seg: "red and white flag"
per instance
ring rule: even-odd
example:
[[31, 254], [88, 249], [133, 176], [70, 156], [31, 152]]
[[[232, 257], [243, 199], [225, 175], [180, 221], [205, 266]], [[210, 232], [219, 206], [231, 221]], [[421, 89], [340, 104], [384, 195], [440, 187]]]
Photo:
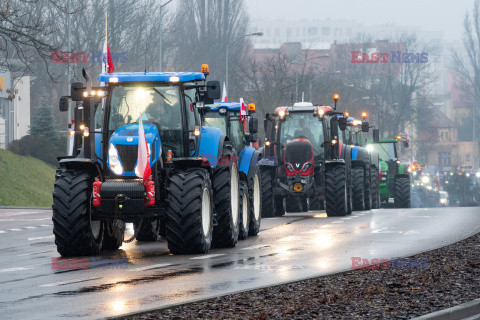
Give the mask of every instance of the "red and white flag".
[[227, 102], [227, 95], [225, 81], [223, 84], [223, 88], [221, 102]]
[[246, 106], [244, 102], [243, 98], [240, 98], [241, 109], [240, 110], [240, 116], [246, 116], [247, 114], [246, 110]]
[[142, 121], [142, 115], [140, 115], [139, 122], [139, 127], [138, 131], [139, 135], [138, 144], [138, 154], [137, 167], [138, 171], [136, 172], [137, 176], [141, 178], [145, 181], [150, 177], [151, 173], [150, 160], [150, 156]]
[[107, 41], [107, 39], [105, 39], [102, 56], [102, 73], [113, 73], [115, 69], [114, 70], [114, 65], [112, 59], [109, 47]]

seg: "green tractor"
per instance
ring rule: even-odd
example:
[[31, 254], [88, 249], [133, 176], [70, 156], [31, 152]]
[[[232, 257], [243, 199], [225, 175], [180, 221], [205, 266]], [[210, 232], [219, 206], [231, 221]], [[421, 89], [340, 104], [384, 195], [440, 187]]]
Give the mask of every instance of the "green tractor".
[[[405, 163], [401, 163], [399, 159], [399, 144], [402, 140], [402, 136], [399, 136], [394, 139], [379, 139], [379, 133], [378, 129], [374, 129], [373, 133], [374, 139], [368, 141], [367, 149], [375, 150], [379, 153], [380, 163], [380, 199], [382, 206], [387, 207], [392, 205], [396, 208], [411, 208], [411, 182], [409, 165]], [[403, 140], [404, 147], [408, 148], [409, 144], [408, 141]]]

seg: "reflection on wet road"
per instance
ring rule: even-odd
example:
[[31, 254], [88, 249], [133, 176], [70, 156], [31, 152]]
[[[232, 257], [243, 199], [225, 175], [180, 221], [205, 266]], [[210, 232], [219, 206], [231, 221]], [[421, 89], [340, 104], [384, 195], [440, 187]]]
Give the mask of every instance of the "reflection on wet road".
[[[50, 210], [18, 209], [0, 209], [0, 312], [2, 319], [89, 318], [107, 317], [245, 290], [347, 270], [352, 267], [352, 257], [387, 259], [409, 255], [443, 246], [468, 237], [480, 231], [480, 213], [478, 208], [444, 208], [440, 209], [396, 209], [355, 212], [349, 217], [327, 218], [323, 212], [312, 212], [262, 220], [262, 231], [258, 236], [239, 242], [235, 249], [213, 249], [206, 255], [170, 256], [165, 242], [161, 240], [155, 243], [142, 243], [134, 242], [123, 245], [119, 251], [102, 254], [101, 260], [90, 257], [90, 262], [117, 262], [109, 267], [96, 264], [97, 268], [52, 269], [52, 257], [59, 257], [53, 241]], [[76, 267], [70, 259], [68, 267]]]

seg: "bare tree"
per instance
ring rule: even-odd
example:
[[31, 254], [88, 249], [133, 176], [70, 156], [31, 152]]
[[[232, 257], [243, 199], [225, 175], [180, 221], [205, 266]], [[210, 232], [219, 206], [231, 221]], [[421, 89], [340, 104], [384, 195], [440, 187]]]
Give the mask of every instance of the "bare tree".
[[480, 0], [475, 0], [473, 11], [470, 15], [467, 11], [464, 21], [463, 51], [455, 50], [452, 51], [452, 63], [451, 68], [456, 74], [456, 79], [464, 93], [472, 98], [472, 116], [473, 126], [472, 131], [473, 141], [478, 141], [479, 135], [478, 125], [479, 119], [478, 105], [480, 101]]

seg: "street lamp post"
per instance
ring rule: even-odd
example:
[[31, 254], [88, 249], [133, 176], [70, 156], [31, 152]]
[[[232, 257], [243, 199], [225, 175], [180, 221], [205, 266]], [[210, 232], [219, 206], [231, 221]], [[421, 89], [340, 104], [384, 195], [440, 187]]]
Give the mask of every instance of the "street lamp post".
[[227, 43], [226, 48], [226, 76], [225, 80], [226, 86], [226, 90], [228, 93], [228, 80], [229, 72], [228, 74], [229, 56], [229, 47], [238, 41], [246, 37], [253, 36], [259, 36], [259, 37], [263, 36], [263, 32], [257, 32], [255, 33], [247, 34], [239, 37], [233, 41], [229, 43]]
[[162, 42], [163, 39], [162, 34], [162, 11], [163, 7], [167, 5], [174, 0], [169, 0], [164, 4], [159, 6], [159, 50], [159, 56], [160, 54], [159, 61], [159, 71], [162, 72], [163, 70], [163, 61]]

